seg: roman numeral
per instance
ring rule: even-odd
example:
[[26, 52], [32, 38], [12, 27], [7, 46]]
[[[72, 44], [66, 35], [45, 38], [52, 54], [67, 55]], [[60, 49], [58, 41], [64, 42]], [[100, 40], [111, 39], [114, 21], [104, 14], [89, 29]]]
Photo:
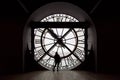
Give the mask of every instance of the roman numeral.
[[80, 28], [81, 29], [79, 29], [75, 32], [82, 32], [84, 30]]
[[43, 49], [41, 49], [37, 51], [35, 49], [34, 52], [35, 55], [34, 56], [38, 57], [38, 59], [42, 57], [43, 56], [45, 52], [44, 53]]
[[74, 53], [77, 57], [78, 55], [78, 57], [82, 62], [83, 51], [81, 49], [77, 48]]
[[84, 44], [85, 42], [85, 40], [83, 38], [82, 40], [78, 40], [78, 44]]
[[38, 31], [42, 33], [44, 31], [42, 29], [38, 28]]
[[35, 39], [34, 42], [36, 44], [40, 44], [40, 39]]

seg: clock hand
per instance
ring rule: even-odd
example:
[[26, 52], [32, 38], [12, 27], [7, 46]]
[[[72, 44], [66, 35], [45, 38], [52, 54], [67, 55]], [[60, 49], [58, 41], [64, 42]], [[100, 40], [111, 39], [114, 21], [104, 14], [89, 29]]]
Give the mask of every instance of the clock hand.
[[72, 49], [69, 49], [64, 43], [63, 46], [67, 48], [77, 59], [81, 62], [83, 61], [76, 55], [70, 50]]
[[53, 32], [54, 31], [48, 28], [47, 29], [51, 35], [53, 37], [58, 40], [59, 39], [57, 35]]
[[72, 29], [71, 27], [61, 38], [64, 38]]
[[65, 43], [64, 45], [62, 38], [59, 38], [57, 42], [63, 47], [65, 48], [65, 45], [64, 47]]
[[63, 47], [65, 48], [67, 46], [63, 43], [62, 38], [63, 38], [73, 29], [71, 28], [60, 38], [59, 39], [58, 43]]
[[65, 47], [63, 42], [62, 39], [63, 38], [58, 38], [58, 36], [53, 32], [54, 31], [48, 28], [48, 30], [52, 37], [55, 37], [53, 38], [57, 39], [57, 43], [63, 47]]

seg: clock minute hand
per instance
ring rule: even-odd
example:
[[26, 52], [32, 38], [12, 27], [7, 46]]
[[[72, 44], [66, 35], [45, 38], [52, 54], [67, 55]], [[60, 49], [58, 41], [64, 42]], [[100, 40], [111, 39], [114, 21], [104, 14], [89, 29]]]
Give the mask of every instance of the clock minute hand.
[[54, 31], [48, 28], [48, 32], [52, 35], [51, 36], [58, 40], [59, 39], [57, 35], [53, 32]]
[[48, 28], [48, 30], [52, 37], [55, 37], [53, 38], [57, 39], [57, 43], [61, 45], [63, 48], [64, 46], [64, 42], [63, 44], [62, 38], [58, 38], [58, 36], [53, 32], [54, 31]]

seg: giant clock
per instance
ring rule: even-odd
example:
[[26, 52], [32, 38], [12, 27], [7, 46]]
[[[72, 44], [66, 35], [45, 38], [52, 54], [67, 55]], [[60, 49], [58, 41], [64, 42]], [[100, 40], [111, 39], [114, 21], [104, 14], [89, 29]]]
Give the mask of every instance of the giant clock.
[[[34, 44], [34, 58], [39, 64], [47, 69], [52, 70], [54, 65], [54, 56], [57, 51], [61, 58], [62, 59], [60, 64], [59, 66], [59, 70], [66, 70], [73, 69], [79, 65], [83, 62], [84, 62], [85, 58], [85, 30], [84, 28], [80, 28], [74, 27], [76, 28], [66, 27], [56, 27], [53, 26], [49, 27], [38, 27], [34, 28], [34, 40], [33, 38]], [[55, 14], [49, 15], [40, 20], [40, 22], [44, 23], [45, 22], [62, 22], [80, 22], [77, 19], [70, 15], [66, 14], [60, 14], [59, 13]]]

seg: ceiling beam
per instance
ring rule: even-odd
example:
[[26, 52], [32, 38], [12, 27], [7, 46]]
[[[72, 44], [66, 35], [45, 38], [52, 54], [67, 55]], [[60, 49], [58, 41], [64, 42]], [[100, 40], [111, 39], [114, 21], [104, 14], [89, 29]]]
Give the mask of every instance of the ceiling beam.
[[24, 10], [26, 13], [29, 13], [29, 11], [26, 7], [21, 1], [22, 0], [17, 0], [20, 5]]
[[96, 9], [100, 4], [102, 1], [103, 0], [98, 0], [98, 1], [95, 5], [91, 10], [89, 14], [91, 15]]

